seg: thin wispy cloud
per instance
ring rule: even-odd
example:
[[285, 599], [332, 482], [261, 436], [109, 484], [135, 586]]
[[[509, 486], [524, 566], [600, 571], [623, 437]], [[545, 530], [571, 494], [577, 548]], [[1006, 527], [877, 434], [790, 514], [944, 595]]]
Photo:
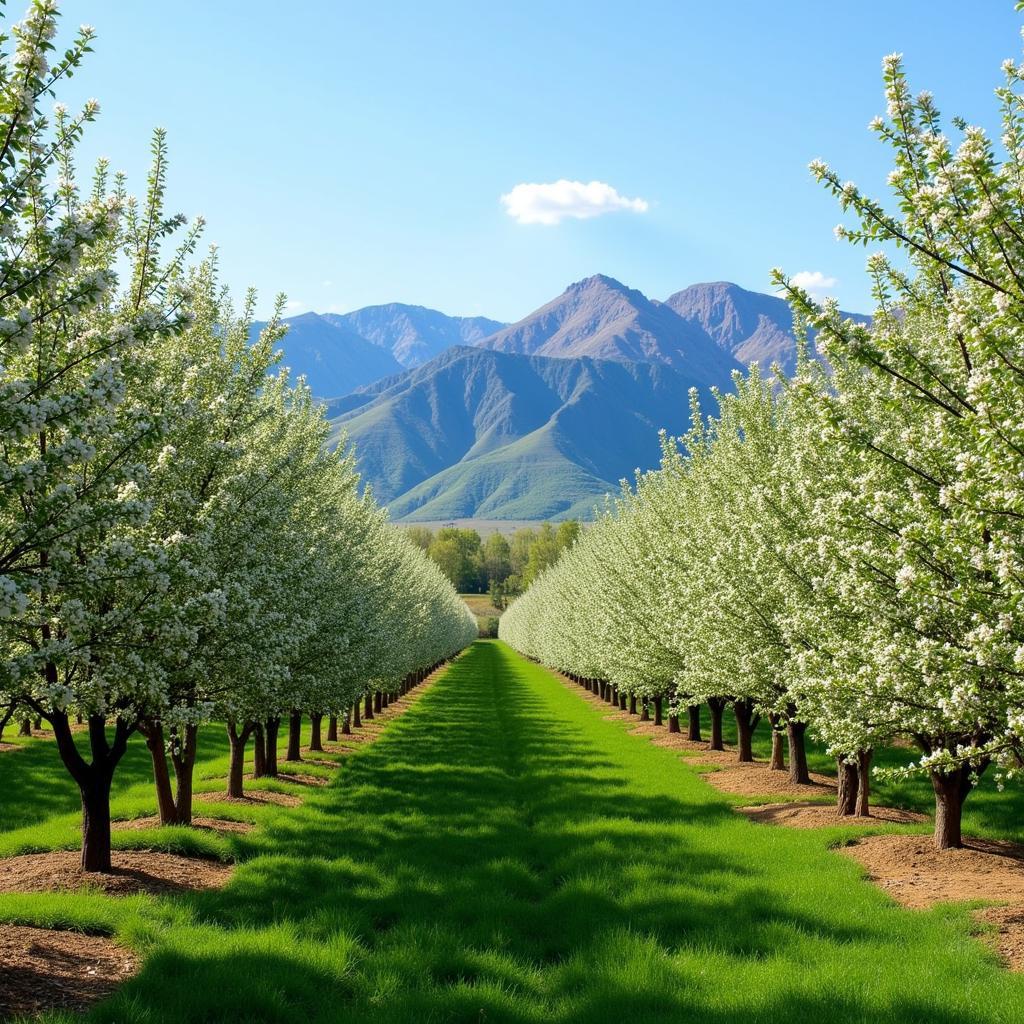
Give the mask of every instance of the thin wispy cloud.
[[838, 283], [837, 278], [826, 275], [820, 271], [809, 271], [805, 270], [793, 274], [791, 280], [793, 284], [805, 290], [815, 299], [821, 301]]
[[584, 182], [561, 179], [550, 183], [520, 183], [499, 198], [508, 214], [522, 224], [556, 225], [567, 218], [584, 220], [619, 211], [643, 213], [649, 209], [649, 203], [641, 198], [627, 198], [610, 185], [599, 181]]

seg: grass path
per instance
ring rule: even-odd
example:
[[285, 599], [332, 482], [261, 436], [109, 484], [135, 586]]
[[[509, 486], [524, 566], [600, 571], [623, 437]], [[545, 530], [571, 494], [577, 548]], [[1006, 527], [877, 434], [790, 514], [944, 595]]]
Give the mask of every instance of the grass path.
[[957, 1023], [1024, 1020], [1024, 977], [1008, 975], [971, 933], [965, 910], [903, 911], [863, 880], [856, 865], [828, 850], [829, 836], [750, 824], [673, 753], [632, 737], [548, 673], [495, 642], [479, 642], [374, 743], [350, 757], [332, 786], [311, 793], [302, 807], [275, 814], [260, 831], [239, 840], [245, 860], [227, 889], [171, 900], [73, 895], [0, 897], [0, 919], [70, 923], [115, 931], [148, 954], [142, 974], [92, 1013], [95, 1020], [114, 1022], [286, 1021], [435, 1022], [773, 1022], [785, 1019]]

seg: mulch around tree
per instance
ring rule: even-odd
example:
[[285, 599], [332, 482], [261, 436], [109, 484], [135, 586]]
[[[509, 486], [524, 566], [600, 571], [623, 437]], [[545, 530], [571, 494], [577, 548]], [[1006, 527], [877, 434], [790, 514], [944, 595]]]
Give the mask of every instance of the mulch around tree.
[[805, 829], [839, 826], [856, 826], [869, 827], [881, 824], [915, 824], [928, 821], [927, 815], [901, 809], [872, 805], [870, 815], [866, 817], [849, 816], [841, 817], [837, 815], [835, 805], [796, 801], [739, 807], [736, 810], [755, 822]]
[[[239, 821], [192, 815], [191, 827], [219, 832], [244, 834], [252, 831], [255, 826], [249, 822]], [[153, 815], [112, 822], [112, 828], [116, 830], [142, 830], [162, 827], [159, 816]]]
[[940, 851], [935, 849], [931, 835], [908, 835], [889, 834], [865, 837], [841, 851], [865, 867], [871, 879], [904, 906], [917, 908], [928, 907], [936, 903], [970, 900], [1024, 901], [1024, 847], [1004, 841], [965, 839], [963, 848]]
[[323, 751], [310, 753], [305, 747], [303, 750], [303, 755], [300, 763], [311, 764], [321, 767], [332, 768], [338, 767], [341, 763], [340, 759], [320, 756], [313, 756], [318, 753], [322, 754], [333, 753], [333, 751], [329, 751], [325, 748]]
[[733, 760], [731, 764], [714, 771], [708, 771], [702, 775], [703, 779], [723, 792], [737, 795], [753, 797], [773, 795], [787, 795], [807, 798], [816, 796], [827, 797], [835, 795], [837, 787], [834, 779], [819, 773], [810, 773], [811, 784], [792, 783], [787, 771], [771, 770], [764, 761], [738, 763]]
[[941, 851], [935, 850], [931, 835], [877, 835], [866, 837], [840, 851], [865, 867], [871, 880], [903, 906], [918, 909], [931, 907], [937, 903], [988, 900], [1002, 905], [977, 911], [974, 917], [996, 929], [994, 944], [1012, 970], [1024, 970], [1024, 847], [1004, 841], [965, 839], [963, 848]]
[[113, 851], [112, 858], [113, 871], [109, 873], [82, 872], [79, 851], [55, 851], [22, 855], [0, 860], [0, 893], [50, 892], [75, 890], [85, 887], [98, 889], [110, 895], [131, 895], [142, 893], [158, 895], [224, 887], [233, 872], [233, 866], [210, 860], [154, 851]]
[[220, 803], [250, 805], [255, 804], [273, 804], [285, 807], [295, 807], [301, 805], [302, 798], [293, 794], [281, 793], [275, 791], [254, 789], [247, 791], [243, 797], [232, 797], [220, 792], [206, 792], [196, 795], [196, 803]]
[[22, 749], [22, 745], [4, 741], [0, 743], [0, 753], [16, 751]]
[[47, 1010], [81, 1011], [110, 994], [119, 985], [137, 972], [140, 962], [135, 955], [108, 938], [67, 931], [8, 925], [0, 927], [0, 1019], [17, 1016], [33, 1016]]
[[[324, 777], [311, 775], [298, 772], [287, 772], [283, 770], [279, 770], [279, 774], [275, 777], [275, 781], [293, 783], [299, 785], [319, 787], [329, 785], [330, 779]], [[246, 773], [245, 780], [251, 780], [255, 777], [250, 773]]]

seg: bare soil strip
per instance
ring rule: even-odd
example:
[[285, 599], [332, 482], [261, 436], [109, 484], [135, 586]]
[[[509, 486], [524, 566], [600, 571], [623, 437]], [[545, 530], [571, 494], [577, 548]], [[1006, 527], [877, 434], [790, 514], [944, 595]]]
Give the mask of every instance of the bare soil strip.
[[[251, 832], [255, 827], [252, 823], [202, 816], [192, 816], [191, 827], [219, 832], [241, 834]], [[115, 830], [142, 830], [162, 827], [159, 816], [153, 815], [126, 820], [114, 821], [111, 826]]]
[[217, 888], [227, 884], [234, 867], [219, 862], [154, 851], [114, 851], [112, 856], [113, 872], [107, 873], [82, 872], [79, 851], [56, 851], [23, 855], [0, 860], [0, 893], [45, 892], [75, 890], [85, 887], [98, 889], [110, 895], [163, 894]]
[[219, 792], [207, 792], [196, 794], [196, 803], [219, 803], [247, 805], [268, 803], [286, 807], [295, 807], [301, 805], [302, 801], [301, 797], [295, 795], [268, 790], [251, 789], [241, 798], [231, 797]]
[[796, 828], [810, 829], [828, 827], [847, 826], [875, 827], [881, 824], [918, 824], [929, 820], [926, 815], [897, 808], [873, 806], [868, 817], [838, 816], [834, 805], [799, 801], [737, 807], [737, 811], [753, 821]]
[[66, 931], [6, 925], [0, 931], [0, 1019], [17, 1016], [33, 1016], [49, 1009], [78, 1012], [107, 996], [119, 985], [137, 972], [140, 963], [135, 955], [108, 938]]

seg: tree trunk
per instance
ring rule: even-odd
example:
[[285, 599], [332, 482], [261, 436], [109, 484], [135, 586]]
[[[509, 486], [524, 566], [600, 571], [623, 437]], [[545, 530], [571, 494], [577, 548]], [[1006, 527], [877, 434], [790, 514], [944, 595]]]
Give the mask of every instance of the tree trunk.
[[806, 723], [789, 720], [787, 724], [787, 735], [789, 755], [789, 774], [791, 782], [798, 784], [807, 784], [811, 782], [806, 755], [805, 735], [807, 727]]
[[654, 723], [657, 727], [663, 724], [663, 699], [661, 695], [654, 696], [654, 706], [655, 710]]
[[855, 815], [857, 807], [857, 773], [856, 766], [847, 762], [842, 758], [837, 758], [837, 815], [845, 817]]
[[321, 729], [322, 715], [311, 715], [311, 737], [309, 747], [311, 752], [323, 752], [321, 733]]
[[781, 714], [768, 714], [771, 731], [771, 755], [769, 769], [781, 771], [785, 770], [783, 751], [783, 738], [781, 730]]
[[858, 783], [857, 788], [857, 815], [864, 817], [870, 816], [870, 769], [874, 751], [870, 749], [858, 751], [857, 776]]
[[83, 816], [82, 829], [82, 858], [81, 863], [83, 871], [108, 873], [112, 871], [111, 852], [110, 789], [112, 780], [103, 772], [99, 772], [80, 790]]
[[294, 709], [289, 716], [289, 726], [288, 741], [285, 760], [289, 762], [301, 761], [301, 739], [302, 713]]
[[619, 702], [618, 706], [621, 711], [627, 711], [627, 696], [625, 692], [620, 690], [619, 697]]
[[680, 733], [680, 723], [678, 714], [670, 714], [668, 718], [668, 729], [669, 733]]
[[278, 734], [280, 726], [281, 717], [274, 717], [267, 720], [264, 727], [265, 750], [264, 767], [265, 777], [277, 778], [279, 774], [278, 769]]
[[756, 719], [752, 702], [746, 699], [738, 699], [733, 701], [733, 708], [737, 726], [737, 757], [740, 762], [753, 762], [752, 742]]
[[688, 740], [698, 742], [702, 741], [701, 730], [701, 726], [700, 705], [689, 705], [687, 709], [688, 715], [688, 732], [687, 736]]
[[364, 720], [372, 720], [374, 717], [373, 702], [373, 697], [372, 693], [367, 693], [365, 697], [364, 716]]
[[229, 738], [230, 753], [229, 768], [227, 783], [227, 796], [235, 798], [244, 798], [244, 770], [245, 750], [248, 739], [252, 731], [252, 724], [247, 724], [239, 734], [235, 722], [232, 718], [227, 725], [227, 730]]
[[374, 696], [373, 709], [376, 714], [382, 711], [382, 694], [380, 690], [376, 690]]
[[0, 742], [2, 742], [4, 730], [11, 719], [16, 708], [16, 704], [12, 703], [4, 709], [3, 713], [0, 716]]
[[165, 740], [162, 724], [158, 721], [148, 720], [140, 728], [151, 756], [159, 816], [161, 825], [169, 825], [175, 823], [176, 810], [167, 762]]
[[32, 734], [31, 723], [30, 719], [26, 718], [21, 721], [18, 734], [19, 736], [23, 736], [31, 737]]
[[629, 713], [635, 715], [637, 712], [637, 700], [636, 695], [630, 694], [629, 699]]
[[198, 725], [189, 723], [185, 728], [184, 740], [172, 748], [172, 763], [174, 768], [176, 789], [175, 803], [176, 807], [175, 822], [180, 825], [191, 825], [192, 817], [193, 784], [197, 745]]
[[964, 766], [951, 773], [945, 774], [935, 771], [930, 772], [935, 798], [934, 846], [939, 850], [962, 847], [961, 825], [963, 804], [972, 787], [969, 767]]
[[338, 738], [338, 719], [336, 715], [330, 715], [328, 719], [328, 725], [326, 738], [328, 742], [337, 742]]
[[719, 697], [712, 697], [707, 701], [711, 717], [711, 735], [709, 749], [720, 751], [724, 750], [722, 727], [722, 720], [726, 699]]
[[361, 703], [357, 698], [352, 705], [353, 715], [353, 726], [357, 728], [362, 728], [362, 723], [360, 715]]
[[266, 776], [266, 746], [264, 726], [260, 723], [256, 723], [253, 727], [253, 733], [255, 738], [254, 747], [254, 768], [253, 773], [254, 779]]
[[47, 716], [52, 727], [61, 759], [80, 789], [82, 809], [82, 870], [89, 872], [110, 872], [111, 864], [110, 790], [113, 774], [127, 748], [128, 740], [138, 724], [116, 720], [113, 744], [107, 740], [104, 716], [94, 715], [89, 717], [89, 737], [92, 762], [85, 762], [74, 741], [66, 712], [54, 712]]
[[644, 697], [641, 702], [641, 710], [640, 721], [650, 721], [649, 706], [649, 701]]
[[346, 710], [346, 711], [342, 721], [341, 733], [345, 735], [351, 735], [352, 731], [352, 715], [353, 709], [350, 705]]

